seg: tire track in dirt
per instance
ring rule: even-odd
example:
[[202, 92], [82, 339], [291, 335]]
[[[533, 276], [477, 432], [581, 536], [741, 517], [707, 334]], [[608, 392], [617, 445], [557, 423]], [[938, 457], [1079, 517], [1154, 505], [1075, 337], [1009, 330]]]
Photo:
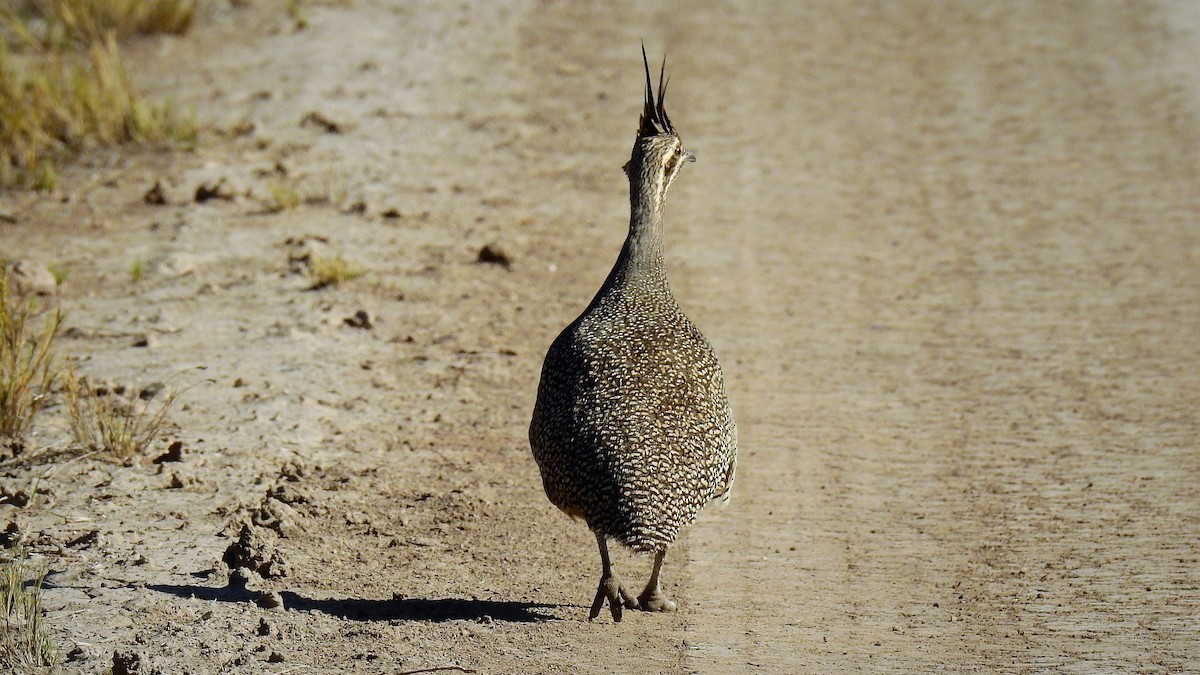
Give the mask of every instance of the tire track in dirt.
[[680, 128], [698, 140], [701, 163], [673, 194], [671, 247], [687, 260], [672, 278], [727, 365], [744, 447], [734, 505], [697, 526], [689, 539], [688, 670], [844, 670], [1184, 668], [1195, 664], [1195, 588], [1196, 475], [1196, 353], [1186, 346], [1197, 328], [1196, 233], [1187, 214], [1196, 214], [1196, 115], [1167, 72], [1173, 49], [1196, 49], [1168, 30], [1153, 7], [1007, 7], [988, 11], [916, 2], [888, 7], [780, 4], [753, 15], [716, 16], [681, 8], [673, 33], [711, 49], [683, 51], [676, 59]]

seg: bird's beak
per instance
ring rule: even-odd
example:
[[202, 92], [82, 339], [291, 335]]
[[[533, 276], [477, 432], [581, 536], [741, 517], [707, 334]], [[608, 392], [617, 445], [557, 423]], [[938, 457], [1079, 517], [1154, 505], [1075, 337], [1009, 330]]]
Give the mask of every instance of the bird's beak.
[[689, 162], [696, 162], [696, 157], [694, 153], [690, 151], [685, 149], [684, 152], [684, 161]]

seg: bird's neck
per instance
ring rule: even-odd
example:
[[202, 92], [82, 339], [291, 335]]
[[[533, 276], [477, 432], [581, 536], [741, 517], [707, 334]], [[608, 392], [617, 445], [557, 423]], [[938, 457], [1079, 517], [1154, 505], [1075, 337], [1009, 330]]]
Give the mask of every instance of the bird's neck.
[[653, 185], [638, 181], [631, 184], [631, 213], [629, 231], [620, 255], [613, 270], [614, 275], [619, 273], [630, 280], [666, 283], [665, 267], [663, 252], [664, 192]]
[[[644, 186], [631, 180], [631, 216], [628, 234], [619, 256], [607, 278], [584, 314], [588, 314], [597, 307], [615, 299], [639, 298], [641, 303], [671, 297], [663, 257], [663, 201], [661, 192], [650, 186]], [[638, 288], [649, 293], [630, 292]]]

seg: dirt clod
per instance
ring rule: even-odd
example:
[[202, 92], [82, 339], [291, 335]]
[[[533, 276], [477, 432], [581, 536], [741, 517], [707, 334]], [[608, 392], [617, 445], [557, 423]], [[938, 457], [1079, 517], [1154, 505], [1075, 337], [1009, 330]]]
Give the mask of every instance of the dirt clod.
[[168, 462], [183, 462], [183, 457], [184, 445], [182, 441], [175, 440], [169, 445], [167, 451], [153, 459], [152, 462], [156, 464], [160, 464]]
[[310, 111], [301, 119], [301, 127], [315, 126], [328, 133], [337, 134], [341, 134], [346, 127], [343, 123], [335, 122], [322, 113], [315, 111]]
[[346, 325], [354, 328], [368, 330], [374, 327], [372, 317], [368, 311], [359, 309], [352, 316], [344, 318], [343, 321]]
[[163, 185], [160, 180], [156, 180], [154, 184], [143, 196], [143, 202], [148, 205], [155, 206], [168, 205], [168, 199]]
[[114, 651], [112, 659], [111, 675], [159, 675], [162, 671], [150, 662], [149, 658], [142, 652], [126, 649], [119, 649]]
[[9, 547], [16, 543], [20, 540], [21, 532], [20, 526], [16, 520], [11, 520], [0, 534], [0, 547]]
[[[57, 288], [57, 282], [53, 274], [46, 266], [24, 260], [19, 260], [8, 265], [9, 280], [24, 293], [47, 296], [54, 294]], [[4, 261], [1, 256], [0, 261]]]
[[244, 523], [240, 531], [237, 540], [227, 548], [222, 558], [223, 562], [230, 568], [246, 567], [264, 578], [275, 578], [284, 577], [288, 575], [287, 565], [281, 552], [277, 551], [267, 536], [248, 523]]
[[236, 198], [236, 194], [227, 184], [227, 180], [223, 177], [213, 182], [204, 182], [199, 185], [195, 191], [194, 200], [197, 203], [203, 203], [215, 199], [228, 201], [232, 201]]
[[267, 609], [282, 609], [284, 605], [282, 596], [279, 592], [273, 591], [266, 591], [259, 595], [256, 602], [260, 607]]
[[101, 539], [99, 530], [92, 530], [66, 542], [66, 546], [70, 548], [89, 549], [101, 543]]
[[479, 251], [477, 257], [477, 262], [485, 264], [493, 264], [498, 265], [507, 269], [511, 268], [514, 261], [513, 256], [505, 249], [496, 243], [490, 243], [483, 246]]

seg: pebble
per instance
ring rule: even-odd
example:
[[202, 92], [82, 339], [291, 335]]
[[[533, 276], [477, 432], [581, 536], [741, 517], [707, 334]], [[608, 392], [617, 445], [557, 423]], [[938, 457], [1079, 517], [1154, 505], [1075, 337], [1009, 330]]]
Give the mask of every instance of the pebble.
[[511, 267], [514, 261], [513, 256], [498, 244], [493, 242], [487, 244], [480, 249], [477, 256], [477, 262], [484, 264], [493, 264], [498, 265], [507, 269]]

